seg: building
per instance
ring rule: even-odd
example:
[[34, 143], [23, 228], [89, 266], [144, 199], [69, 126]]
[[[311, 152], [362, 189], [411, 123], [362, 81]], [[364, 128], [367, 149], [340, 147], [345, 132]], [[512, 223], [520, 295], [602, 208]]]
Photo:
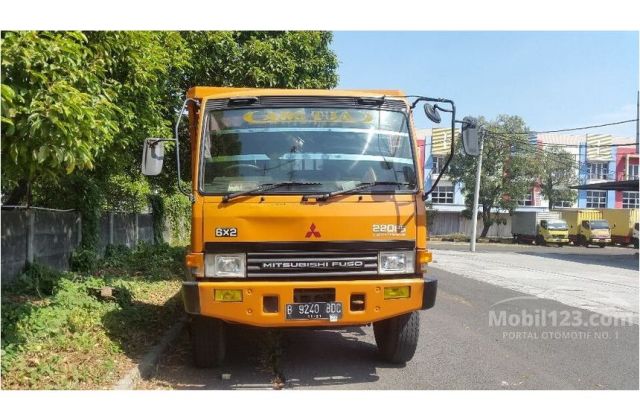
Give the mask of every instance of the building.
[[[560, 147], [575, 157], [579, 184], [593, 184], [611, 181], [638, 179], [638, 165], [639, 157], [636, 147], [635, 139], [628, 137], [619, 137], [603, 134], [570, 135], [558, 134], [537, 134], [531, 138], [540, 148]], [[639, 191], [614, 191], [580, 190], [576, 202], [555, 203], [554, 207], [605, 208], [638, 208], [640, 201]], [[540, 202], [547, 206], [549, 202], [540, 197]], [[533, 191], [532, 194], [539, 195], [539, 191]]]
[[[586, 184], [620, 180], [638, 179], [638, 164], [639, 158], [634, 139], [629, 137], [615, 137], [610, 135], [592, 134], [575, 135], [531, 133], [530, 143], [540, 148], [559, 147], [573, 155], [576, 160], [576, 173], [580, 184]], [[457, 232], [465, 232], [460, 214], [465, 208], [463, 191], [464, 185], [455, 185], [445, 174], [427, 201], [438, 214], [439, 220], [446, 220], [444, 224], [450, 227], [436, 227], [443, 232], [433, 232], [439, 234]], [[424, 164], [425, 185], [428, 190], [437, 177], [450, 151], [450, 129], [446, 128], [417, 129], [421, 160]], [[578, 192], [577, 201], [556, 203], [553, 207], [606, 208], [638, 208], [640, 201], [639, 192], [586, 190]], [[539, 187], [533, 187], [530, 193], [518, 200], [519, 206], [515, 211], [547, 211], [549, 202], [542, 195]], [[456, 223], [460, 230], [455, 230]], [[496, 230], [495, 235], [501, 235]]]

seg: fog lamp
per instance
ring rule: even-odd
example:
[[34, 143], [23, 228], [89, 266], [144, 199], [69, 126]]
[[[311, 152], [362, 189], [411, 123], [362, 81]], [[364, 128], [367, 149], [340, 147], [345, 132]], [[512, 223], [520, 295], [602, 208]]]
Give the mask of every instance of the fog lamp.
[[384, 287], [384, 299], [391, 299], [406, 298], [410, 297], [410, 286], [402, 286], [398, 287]]
[[242, 290], [224, 289], [215, 289], [214, 294], [214, 300], [224, 302], [242, 302]]

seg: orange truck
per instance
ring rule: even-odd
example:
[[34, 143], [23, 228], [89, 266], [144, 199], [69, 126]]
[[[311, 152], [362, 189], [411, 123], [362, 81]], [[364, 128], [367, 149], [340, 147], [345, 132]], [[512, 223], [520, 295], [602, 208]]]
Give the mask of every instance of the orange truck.
[[157, 175], [162, 169], [165, 141], [175, 142], [176, 159], [179, 163], [179, 125], [183, 115], [188, 115], [192, 158], [190, 191], [186, 191], [192, 202], [191, 245], [185, 261], [190, 276], [182, 284], [184, 307], [189, 316], [194, 362], [199, 367], [219, 366], [225, 358], [226, 330], [235, 324], [283, 328], [339, 328], [372, 324], [379, 353], [388, 362], [403, 363], [413, 358], [419, 338], [419, 311], [434, 307], [438, 281], [428, 275], [427, 265], [432, 259], [427, 243], [424, 185], [414, 128], [412, 109], [421, 101], [430, 120], [440, 122], [439, 111], [451, 113], [451, 128], [463, 122], [464, 145], [470, 154], [477, 153], [477, 130], [472, 119], [455, 120], [455, 106], [451, 100], [421, 97], [409, 98], [397, 90], [296, 90], [211, 87], [195, 87], [189, 90], [172, 139], [146, 138], [141, 168], [146, 175]]

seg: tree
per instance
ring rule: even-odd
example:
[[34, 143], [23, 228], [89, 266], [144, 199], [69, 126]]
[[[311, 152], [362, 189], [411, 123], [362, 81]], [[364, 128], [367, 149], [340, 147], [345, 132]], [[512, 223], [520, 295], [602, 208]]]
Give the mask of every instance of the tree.
[[3, 34], [2, 45], [2, 175], [4, 184], [12, 189], [7, 200], [7, 204], [18, 204], [26, 197], [27, 203], [31, 202], [33, 182], [45, 178], [55, 182], [63, 175], [72, 173], [76, 168], [93, 169], [96, 155], [112, 142], [118, 130], [117, 118], [118, 110], [111, 100], [114, 93], [112, 85], [104, 83], [105, 63], [95, 57], [84, 34], [77, 32], [12, 32]]
[[574, 202], [577, 196], [576, 191], [569, 188], [570, 186], [578, 183], [576, 160], [572, 154], [561, 148], [552, 147], [545, 150], [540, 161], [539, 170], [540, 175], [539, 182], [541, 193], [549, 202], [548, 207], [551, 211], [556, 203], [562, 201]]
[[[169, 196], [176, 191], [175, 167], [170, 160], [161, 176], [150, 178], [140, 176], [142, 139], [149, 136], [171, 137], [177, 113], [188, 88], [197, 85], [298, 88], [332, 88], [337, 84], [337, 58], [330, 48], [331, 33], [315, 31], [287, 32], [241, 32], [233, 31], [199, 32], [108, 31], [94, 32], [30, 32], [2, 32], [2, 191], [4, 204], [27, 204], [80, 209], [84, 220], [90, 220], [91, 226], [83, 226], [83, 238], [91, 238], [100, 210], [136, 211], [143, 207], [145, 195], [152, 191]], [[181, 145], [181, 167], [190, 168], [189, 142], [183, 141]], [[185, 179], [190, 181], [190, 174], [183, 173]]]
[[[537, 177], [534, 156], [528, 152], [528, 140], [526, 134], [513, 134], [527, 132], [528, 130], [522, 118], [517, 116], [501, 115], [494, 121], [487, 122], [482, 116], [478, 120], [480, 125], [485, 128], [483, 159], [479, 197], [479, 206], [483, 223], [481, 237], [485, 237], [491, 225], [495, 222], [496, 218], [491, 216], [493, 210], [506, 210], [510, 212], [514, 211], [517, 206], [517, 201], [531, 190]], [[477, 166], [477, 158], [465, 155], [462, 149], [461, 141], [458, 141], [454, 157], [450, 165], [449, 174], [451, 180], [457, 184], [462, 184], [466, 208], [463, 214], [468, 217], [478, 217], [472, 214], [474, 190]]]

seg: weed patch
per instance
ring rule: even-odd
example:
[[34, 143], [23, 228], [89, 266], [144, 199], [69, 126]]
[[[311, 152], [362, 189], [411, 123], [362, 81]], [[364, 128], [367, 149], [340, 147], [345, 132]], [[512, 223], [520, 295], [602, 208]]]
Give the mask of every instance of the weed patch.
[[[36, 264], [29, 266], [14, 286], [3, 291], [1, 304], [2, 334], [2, 352], [1, 357], [2, 389], [92, 389], [110, 387], [132, 363], [136, 362], [182, 314], [179, 295], [184, 249], [165, 246], [141, 246], [130, 252], [118, 252], [96, 263], [96, 268], [91, 274], [58, 273]], [[102, 299], [94, 291], [107, 287], [119, 291], [112, 299]]]

